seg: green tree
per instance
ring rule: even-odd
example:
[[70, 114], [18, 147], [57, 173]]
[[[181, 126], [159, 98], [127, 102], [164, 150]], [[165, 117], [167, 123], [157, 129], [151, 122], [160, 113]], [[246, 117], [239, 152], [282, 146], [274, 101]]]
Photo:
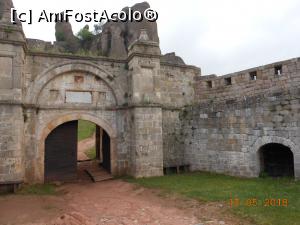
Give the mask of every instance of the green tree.
[[94, 35], [93, 34], [93, 33], [89, 31], [89, 26], [87, 25], [79, 31], [76, 36], [80, 39], [83, 43], [88, 42], [92, 40]]

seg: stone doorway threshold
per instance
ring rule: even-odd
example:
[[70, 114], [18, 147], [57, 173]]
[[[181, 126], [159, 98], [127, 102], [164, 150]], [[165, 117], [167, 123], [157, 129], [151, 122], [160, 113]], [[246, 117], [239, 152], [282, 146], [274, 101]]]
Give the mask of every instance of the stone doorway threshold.
[[79, 162], [79, 164], [80, 170], [84, 170], [86, 174], [88, 174], [90, 178], [91, 178], [93, 182], [97, 182], [109, 180], [113, 179], [113, 176], [103, 168], [100, 166], [98, 161], [94, 160], [90, 161], [83, 161]]

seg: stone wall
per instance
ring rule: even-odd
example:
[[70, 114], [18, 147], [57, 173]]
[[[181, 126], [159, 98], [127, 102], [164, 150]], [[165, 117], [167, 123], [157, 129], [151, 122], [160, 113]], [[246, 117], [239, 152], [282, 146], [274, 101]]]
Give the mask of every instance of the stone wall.
[[22, 145], [23, 139], [23, 123], [22, 108], [18, 106], [1, 104], [0, 107], [0, 183], [5, 182], [17, 182], [22, 180], [24, 172], [22, 165], [23, 163]]
[[180, 110], [178, 109], [163, 109], [162, 113], [162, 117], [163, 143], [163, 163], [165, 168], [178, 166], [183, 165], [184, 161], [184, 151], [183, 140], [180, 135], [181, 131]]
[[[273, 93], [295, 87], [299, 84], [299, 67], [300, 69], [299, 58], [278, 62], [230, 74], [222, 76], [211, 75], [207, 76], [197, 77], [197, 81], [195, 87], [195, 98], [197, 102], [205, 102], [209, 101], [214, 102], [226, 101], [230, 102], [230, 100], [244, 99], [248, 97], [254, 96], [265, 93]], [[275, 68], [281, 68], [281, 74], [276, 74]], [[256, 79], [252, 76], [250, 75], [256, 72]], [[231, 79], [231, 84], [227, 83]]]
[[[24, 67], [25, 54], [24, 47], [24, 36], [19, 26], [11, 27], [5, 25], [9, 15], [7, 11], [5, 11], [0, 21], [0, 184], [12, 182], [18, 182], [22, 181], [24, 175], [23, 164], [24, 161], [22, 148], [23, 146], [23, 124], [24, 122], [22, 106], [21, 107], [22, 99], [23, 69]], [[13, 41], [15, 44], [11, 44]]]
[[143, 108], [139, 108], [139, 107], [132, 110], [132, 119], [133, 125], [132, 132], [131, 159], [132, 165], [131, 170], [132, 168], [131, 174], [135, 174], [136, 177], [161, 176], [163, 175], [163, 154], [162, 147], [163, 149], [162, 141], [162, 117], [161, 108], [149, 107]]
[[[183, 130], [182, 139], [184, 139], [185, 153], [185, 162], [191, 165], [192, 170], [201, 170], [212, 171], [240, 176], [258, 176], [260, 169], [260, 165], [258, 155], [258, 151], [261, 146], [268, 143], [280, 143], [290, 147], [294, 154], [295, 177], [300, 178], [300, 152], [299, 148], [300, 142], [300, 102], [299, 97], [300, 91], [299, 87], [300, 81], [300, 59], [293, 59], [288, 61], [280, 62], [220, 77], [210, 76], [198, 77], [195, 85], [196, 101], [194, 105], [185, 108], [181, 114], [181, 119], [183, 123]], [[282, 72], [275, 74], [275, 68], [282, 67]], [[256, 79], [251, 78], [252, 71], [256, 71], [257, 76]], [[225, 79], [231, 77], [231, 84], [226, 83]]]
[[182, 107], [192, 104], [194, 101], [194, 83], [196, 77], [200, 77], [201, 73], [200, 69], [195, 67], [190, 66], [170, 64], [166, 63], [162, 63], [160, 72], [161, 74], [161, 84], [160, 82], [163, 109], [162, 118], [163, 139], [164, 161], [164, 167], [171, 167], [178, 166], [183, 164], [184, 154], [182, 143], [182, 139], [180, 137], [181, 127], [181, 123], [179, 117], [180, 112]]
[[200, 69], [196, 67], [190, 66], [171, 64], [167, 64], [163, 63], [161, 66], [160, 73], [161, 78], [160, 82], [161, 92], [161, 101], [165, 108], [169, 107], [170, 108], [180, 108], [186, 105], [191, 104], [194, 100], [195, 93], [194, 92], [194, 82], [195, 82], [194, 78], [201, 77], [201, 73]]

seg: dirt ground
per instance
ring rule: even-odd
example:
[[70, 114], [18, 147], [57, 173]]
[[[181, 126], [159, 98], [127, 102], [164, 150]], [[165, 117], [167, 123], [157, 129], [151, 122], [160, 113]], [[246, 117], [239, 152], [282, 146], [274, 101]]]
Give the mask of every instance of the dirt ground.
[[77, 148], [78, 150], [78, 160], [84, 161], [82, 160], [86, 160], [90, 159], [86, 156], [85, 152], [92, 148], [94, 145], [95, 147], [95, 133], [92, 137], [79, 141], [78, 144]]
[[111, 180], [97, 183], [85, 182], [61, 185], [58, 189], [63, 194], [52, 196], [40, 196], [14, 195], [0, 196], [0, 225], [22, 224], [31, 225], [136, 225], [202, 225], [206, 224], [213, 225], [219, 225], [226, 224], [230, 225], [245, 224], [249, 224], [238, 219], [229, 213], [225, 213], [227, 206], [219, 203], [210, 203], [206, 204], [191, 200], [185, 200], [181, 198], [173, 196], [161, 196], [160, 192], [143, 188], [120, 180]]

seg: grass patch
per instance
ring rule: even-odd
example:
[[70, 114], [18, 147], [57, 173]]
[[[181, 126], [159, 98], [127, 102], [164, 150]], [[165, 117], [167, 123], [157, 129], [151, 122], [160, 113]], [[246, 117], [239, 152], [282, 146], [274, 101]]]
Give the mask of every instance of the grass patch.
[[95, 146], [93, 147], [92, 148], [85, 152], [85, 155], [90, 159], [96, 159], [96, 150]]
[[80, 141], [90, 137], [95, 133], [96, 129], [96, 125], [94, 123], [87, 121], [83, 120], [79, 120], [78, 123], [78, 141]]
[[[203, 201], [220, 201], [228, 203], [230, 206], [230, 199], [238, 199], [240, 203], [229, 208], [234, 213], [244, 218], [248, 218], [260, 225], [300, 225], [300, 182], [296, 182], [290, 178], [283, 178], [279, 179], [269, 178], [259, 178], [247, 179], [215, 174], [200, 172], [177, 175], [169, 175], [162, 177], [157, 177], [136, 179], [130, 178], [127, 181], [139, 184], [145, 187], [152, 188], [158, 188], [168, 192], [175, 193], [191, 198], [197, 199]], [[265, 200], [268, 199], [288, 199], [288, 207], [278, 206], [264, 206]], [[249, 202], [249, 199], [257, 199], [257, 206], [248, 206]]]
[[54, 195], [58, 194], [56, 190], [56, 189], [55, 185], [51, 184], [35, 184], [33, 185], [29, 185], [23, 186], [19, 191], [18, 189], [17, 194], [26, 195]]

